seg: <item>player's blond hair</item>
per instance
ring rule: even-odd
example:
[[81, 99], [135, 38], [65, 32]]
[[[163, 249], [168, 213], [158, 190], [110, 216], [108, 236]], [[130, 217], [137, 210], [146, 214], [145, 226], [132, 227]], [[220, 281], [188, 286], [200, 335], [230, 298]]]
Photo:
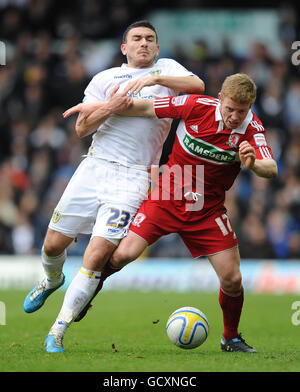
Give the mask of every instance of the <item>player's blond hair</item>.
[[228, 97], [240, 104], [249, 104], [250, 107], [254, 102], [256, 98], [256, 86], [254, 82], [248, 75], [241, 73], [237, 73], [226, 77], [223, 83], [220, 94], [220, 99], [222, 100], [226, 97]]

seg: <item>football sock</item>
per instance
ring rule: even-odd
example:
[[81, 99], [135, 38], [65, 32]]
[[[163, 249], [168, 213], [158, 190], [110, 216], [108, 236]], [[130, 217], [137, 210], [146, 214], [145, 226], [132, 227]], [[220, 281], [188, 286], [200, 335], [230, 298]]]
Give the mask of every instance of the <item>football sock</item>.
[[101, 274], [100, 280], [95, 292], [95, 295], [102, 289], [104, 281], [110, 276], [115, 273], [121, 270], [121, 268], [117, 268], [112, 266], [108, 260]]
[[49, 256], [44, 252], [44, 248], [42, 248], [41, 255], [43, 268], [46, 276], [47, 278], [46, 283], [47, 281], [47, 288], [49, 288], [56, 287], [61, 281], [63, 277], [62, 275], [62, 271], [64, 263], [66, 259], [67, 254], [66, 250], [60, 255], [53, 257]]
[[243, 287], [239, 292], [235, 292], [225, 291], [221, 286], [219, 294], [219, 303], [221, 307], [223, 313], [224, 335], [224, 340], [230, 340], [238, 336], [238, 327], [243, 306], [244, 296]]
[[70, 284], [66, 292], [61, 310], [57, 318], [50, 331], [50, 333], [57, 332], [55, 333], [64, 334], [67, 328], [77, 316], [84, 307], [89, 301], [93, 295], [96, 289], [100, 279], [101, 272], [88, 270], [83, 267], [82, 266]]

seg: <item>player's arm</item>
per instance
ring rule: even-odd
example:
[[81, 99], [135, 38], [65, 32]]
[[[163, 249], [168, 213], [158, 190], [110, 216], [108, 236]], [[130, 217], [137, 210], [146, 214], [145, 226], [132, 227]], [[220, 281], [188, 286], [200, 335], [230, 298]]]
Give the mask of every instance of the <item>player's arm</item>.
[[272, 158], [257, 159], [255, 149], [248, 141], [243, 141], [239, 147], [239, 153], [240, 159], [246, 168], [253, 171], [257, 176], [265, 178], [274, 178], [277, 176], [278, 172], [276, 161]]
[[149, 86], [160, 85], [172, 89], [178, 93], [193, 94], [203, 94], [205, 87], [205, 85], [202, 79], [195, 75], [181, 76], [169, 76], [163, 75], [153, 76], [151, 75], [128, 83], [127, 87], [127, 91], [130, 91], [130, 93], [138, 94], [140, 90], [144, 87]]
[[80, 113], [77, 118], [75, 128], [77, 135], [81, 138], [85, 137], [95, 132], [100, 125], [109, 117], [109, 112], [106, 106], [104, 101], [100, 101], [96, 103], [90, 103], [86, 104], [82, 103], [75, 106], [69, 109], [63, 114], [64, 118], [65, 118], [76, 112]]
[[158, 84], [172, 89], [179, 93], [190, 94], [195, 94], [199, 95], [203, 93], [205, 89], [205, 85], [202, 79], [195, 75], [184, 76], [180, 77], [172, 76], [167, 76], [161, 75], [163, 76], [156, 76], [157, 80], [156, 84]]
[[122, 116], [135, 117], [156, 117], [156, 115], [154, 107], [154, 100], [152, 99], [134, 99], [136, 98], [132, 99], [132, 105], [126, 109], [121, 111], [118, 110], [113, 113], [118, 114]]
[[256, 159], [254, 165], [252, 169], [253, 172], [260, 177], [269, 178], [273, 178], [277, 177], [278, 173], [278, 170], [277, 165], [275, 160], [271, 158], [260, 160], [262, 159]]
[[75, 113], [79, 113], [76, 123], [75, 128], [77, 135], [82, 138], [91, 134], [95, 132], [100, 125], [112, 114], [125, 109], [129, 107], [132, 103], [132, 99], [125, 94], [115, 94], [119, 87], [120, 86], [116, 86], [113, 90], [108, 101], [100, 101], [93, 103], [82, 103], [74, 106], [63, 113], [63, 117], [66, 118]]
[[125, 110], [116, 113], [124, 116], [139, 117], [171, 118], [177, 119], [181, 118], [183, 119], [187, 118], [190, 114], [194, 107], [195, 100], [200, 96], [197, 95], [183, 95], [175, 97], [171, 96], [168, 97], [158, 98], [154, 100], [150, 99], [132, 99], [132, 105]]
[[118, 87], [115, 87], [112, 91], [109, 97], [108, 101], [101, 104], [101, 112], [107, 117], [112, 114], [117, 114], [122, 116], [133, 117], [156, 117], [154, 106], [155, 100], [143, 98], [139, 99], [133, 98], [128, 97], [129, 86], [122, 92], [118, 93]]

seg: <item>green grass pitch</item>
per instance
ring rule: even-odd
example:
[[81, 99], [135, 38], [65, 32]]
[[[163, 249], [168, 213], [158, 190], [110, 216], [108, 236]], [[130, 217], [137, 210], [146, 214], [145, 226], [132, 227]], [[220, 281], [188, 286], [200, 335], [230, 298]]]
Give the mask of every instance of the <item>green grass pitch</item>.
[[[4, 302], [6, 309], [6, 325], [0, 325], [0, 372], [166, 372], [300, 372], [300, 326], [292, 324], [292, 303], [300, 299], [295, 295], [258, 295], [246, 293], [243, 313], [240, 324], [240, 330], [248, 343], [258, 350], [258, 354], [224, 353], [219, 348], [222, 331], [222, 316], [218, 301], [218, 293], [195, 293], [145, 292], [123, 292], [103, 291], [96, 299], [92, 308], [85, 319], [78, 323], [73, 323], [65, 335], [64, 344], [66, 353], [46, 354], [43, 349], [44, 338], [60, 310], [64, 294], [61, 290], [49, 297], [43, 308], [32, 314], [26, 314], [23, 310], [23, 303], [26, 293], [21, 291], [0, 291], [0, 301]], [[168, 316], [176, 309], [184, 306], [196, 306], [205, 313], [210, 323], [209, 337], [202, 346], [192, 350], [180, 349], [171, 343], [166, 334], [165, 327]]]

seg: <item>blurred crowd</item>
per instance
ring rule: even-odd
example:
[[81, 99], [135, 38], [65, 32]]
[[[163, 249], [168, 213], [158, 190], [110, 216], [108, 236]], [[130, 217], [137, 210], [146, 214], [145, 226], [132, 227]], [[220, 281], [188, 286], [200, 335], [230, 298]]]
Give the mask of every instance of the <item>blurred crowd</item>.
[[[146, 0], [76, 1], [69, 2], [24, 0], [7, 1], [0, 0], [0, 40], [6, 43], [6, 65], [0, 66], [0, 254], [34, 254], [39, 253], [51, 214], [65, 187], [90, 145], [90, 138], [79, 139], [74, 132], [75, 117], [64, 121], [62, 111], [82, 101], [84, 89], [94, 74], [106, 68], [119, 65], [125, 61], [118, 48], [124, 30], [132, 21], [146, 18], [149, 4]], [[216, 57], [201, 38], [194, 43], [194, 50], [187, 54], [180, 45], [169, 49], [171, 56], [203, 79], [206, 85], [206, 94], [216, 96], [225, 77], [236, 72], [245, 72], [253, 78], [258, 88], [258, 97], [253, 109], [262, 121], [267, 131], [267, 140], [272, 149], [279, 168], [279, 177], [273, 180], [266, 180], [253, 175], [249, 171], [243, 170], [227, 196], [226, 205], [239, 240], [241, 258], [288, 259], [300, 258], [300, 70], [291, 61], [291, 43], [300, 37], [296, 11], [290, 6], [283, 6], [279, 9], [281, 20], [279, 35], [285, 55], [280, 59], [273, 57], [263, 43], [257, 42], [250, 48], [247, 56], [243, 58], [233, 55], [229, 42], [224, 42], [224, 52]], [[161, 239], [149, 249], [149, 257], [191, 257], [178, 235], [170, 235]], [[89, 238], [84, 235], [69, 248], [69, 254], [82, 255]], [[172, 146], [176, 125], [175, 121], [164, 147], [161, 163], [165, 163]], [[151, 9], [167, 6], [166, 1], [151, 1]], [[194, 6], [195, 1], [186, 1], [185, 6]], [[181, 5], [174, 0], [173, 6]]]

